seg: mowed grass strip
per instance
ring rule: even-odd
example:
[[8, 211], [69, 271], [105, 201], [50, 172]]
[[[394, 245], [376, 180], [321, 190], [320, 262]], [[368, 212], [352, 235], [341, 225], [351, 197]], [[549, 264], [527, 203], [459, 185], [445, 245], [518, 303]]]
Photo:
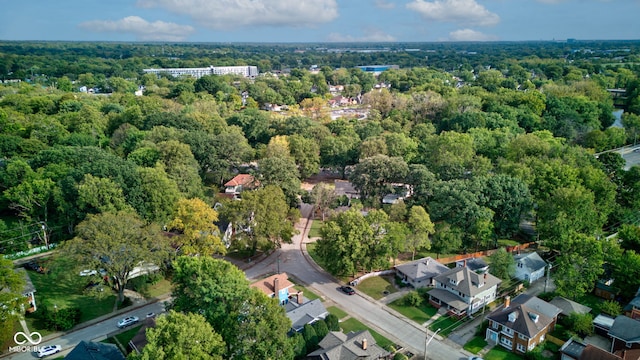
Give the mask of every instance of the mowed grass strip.
[[363, 330], [368, 330], [374, 338], [379, 346], [385, 348], [389, 345], [394, 345], [394, 343], [390, 340], [381, 335], [354, 318], [350, 318], [339, 324], [344, 333], [346, 334], [352, 331], [357, 332]]
[[342, 319], [348, 316], [348, 315], [346, 312], [339, 308], [335, 306], [331, 306], [327, 308], [327, 310], [328, 312], [334, 315], [339, 319]]
[[468, 351], [474, 354], [477, 354], [488, 344], [484, 337], [479, 336], [475, 336], [469, 341], [465, 344], [463, 348]]

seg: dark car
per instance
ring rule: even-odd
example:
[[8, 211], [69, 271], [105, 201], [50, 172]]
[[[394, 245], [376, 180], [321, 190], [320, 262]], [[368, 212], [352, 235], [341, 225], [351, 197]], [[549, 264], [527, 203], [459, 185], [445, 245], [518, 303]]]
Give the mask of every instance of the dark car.
[[30, 261], [24, 265], [25, 268], [29, 270], [35, 271], [39, 273], [45, 273], [46, 271], [46, 269], [40, 265], [40, 264], [35, 261]]
[[346, 294], [350, 295], [354, 295], [355, 294], [355, 290], [352, 287], [348, 286], [342, 286], [341, 285], [340, 290]]

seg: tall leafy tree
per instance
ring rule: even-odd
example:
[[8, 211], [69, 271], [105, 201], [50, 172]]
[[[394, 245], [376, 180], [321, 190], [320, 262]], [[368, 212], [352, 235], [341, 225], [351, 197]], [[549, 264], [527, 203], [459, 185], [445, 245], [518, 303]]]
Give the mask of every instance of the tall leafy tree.
[[366, 239], [372, 237], [373, 231], [362, 214], [358, 210], [351, 209], [347, 211], [337, 214], [324, 224], [321, 230], [322, 239], [317, 241], [317, 246], [316, 250], [326, 265], [328, 271], [334, 274], [343, 275], [353, 275], [359, 270], [362, 260], [366, 255], [366, 250], [364, 246]]
[[412, 252], [412, 260], [414, 260], [417, 249], [429, 249], [431, 245], [429, 236], [435, 232], [435, 226], [431, 220], [429, 215], [423, 207], [415, 205], [410, 208], [407, 222], [410, 234], [407, 238], [406, 248]]
[[171, 310], [170, 312], [157, 318], [155, 326], [148, 328], [146, 332], [147, 344], [140, 355], [134, 355], [133, 359], [146, 360], [160, 360], [179, 359], [184, 360], [191, 359], [204, 360], [208, 359], [215, 360], [220, 360], [224, 359], [226, 348], [225, 344], [220, 335], [214, 331], [212, 327], [201, 314], [194, 313], [181, 313]]
[[14, 266], [12, 261], [2, 257], [0, 260], [0, 302], [2, 305], [0, 308], [0, 339], [6, 341], [10, 339], [14, 332], [14, 326], [19, 314], [23, 313], [22, 307], [25, 303], [26, 298], [23, 297], [21, 293], [25, 284], [25, 280], [22, 276], [22, 273], [14, 270]]
[[512, 255], [503, 248], [500, 248], [489, 257], [490, 263], [490, 268], [489, 272], [493, 275], [503, 280], [507, 280], [515, 275], [516, 266], [515, 261]]
[[409, 170], [407, 165], [402, 158], [396, 157], [389, 157], [385, 155], [377, 155], [361, 160], [355, 167], [354, 171], [350, 176], [350, 180], [356, 189], [360, 192], [361, 198], [370, 200], [375, 204], [380, 204], [384, 196], [392, 192], [393, 188], [392, 184], [402, 181], [407, 175]]
[[604, 255], [602, 247], [602, 243], [593, 237], [581, 234], [572, 233], [563, 244], [561, 251], [561, 255], [557, 258], [554, 276], [554, 281], [557, 287], [557, 292], [563, 296], [571, 299], [575, 299], [593, 290], [596, 281], [603, 273]]
[[89, 216], [76, 227], [76, 237], [64, 243], [59, 249], [59, 253], [69, 258], [76, 264], [82, 267], [91, 269], [104, 268], [112, 277], [120, 303], [124, 298], [124, 291], [130, 279], [131, 272], [138, 266], [152, 264], [160, 265], [168, 256], [168, 240], [161, 235], [159, 226], [152, 224], [147, 224], [134, 213], [127, 212], [103, 213]]
[[300, 191], [300, 185], [299, 172], [293, 158], [289, 156], [283, 157], [274, 157], [263, 158], [259, 162], [259, 169], [261, 176], [260, 181], [265, 185], [274, 185], [280, 187], [287, 198], [287, 202], [290, 207], [296, 207], [298, 204], [298, 195]]
[[191, 255], [210, 256], [216, 254], [222, 254], [226, 253], [226, 248], [217, 234], [218, 230], [214, 223], [218, 220], [218, 213], [210, 206], [200, 199], [182, 199], [178, 201], [173, 220], [168, 224], [169, 229], [179, 232], [177, 238], [172, 239], [177, 252], [184, 255]]
[[173, 293], [175, 310], [201, 314], [217, 333], [221, 335], [226, 345], [225, 359], [293, 359], [293, 345], [286, 335], [291, 325], [283, 310], [274, 299], [268, 298], [258, 290], [250, 287], [244, 273], [232, 264], [223, 260], [206, 257], [179, 257], [174, 264], [175, 271], [173, 279], [175, 286]]

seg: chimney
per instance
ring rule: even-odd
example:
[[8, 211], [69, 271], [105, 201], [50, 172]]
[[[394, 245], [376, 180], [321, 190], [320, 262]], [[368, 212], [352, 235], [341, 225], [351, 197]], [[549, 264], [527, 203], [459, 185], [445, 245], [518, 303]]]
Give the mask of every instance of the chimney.
[[363, 350], [367, 350], [367, 340], [368, 339], [364, 338], [362, 340], [362, 348]]
[[510, 300], [511, 302], [510, 296], [506, 296], [504, 302], [504, 307], [505, 309], [509, 307], [510, 305]]
[[304, 301], [303, 298], [303, 292], [301, 291], [300, 290], [297, 294], [297, 301], [298, 305], [302, 305], [303, 301]]
[[279, 279], [277, 275], [274, 280], [274, 296], [277, 297], [279, 296], [279, 292], [280, 288]]
[[464, 259], [463, 262], [463, 267], [466, 267], [467, 265], [467, 259]]
[[485, 281], [487, 278], [487, 273], [485, 272], [483, 278], [484, 276]]

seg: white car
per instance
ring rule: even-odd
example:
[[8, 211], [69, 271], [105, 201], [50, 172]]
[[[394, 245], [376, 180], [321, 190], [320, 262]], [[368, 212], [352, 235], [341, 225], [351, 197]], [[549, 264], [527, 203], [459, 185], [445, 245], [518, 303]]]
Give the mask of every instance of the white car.
[[84, 270], [80, 272], [80, 276], [90, 276], [97, 275], [98, 272], [95, 270]]
[[119, 321], [117, 325], [120, 328], [124, 328], [137, 323], [139, 322], [139, 318], [135, 316], [130, 316], [132, 317], [127, 317]]
[[58, 353], [62, 350], [60, 345], [48, 345], [40, 348], [37, 354], [38, 359], [39, 358], [44, 358], [44, 357]]

